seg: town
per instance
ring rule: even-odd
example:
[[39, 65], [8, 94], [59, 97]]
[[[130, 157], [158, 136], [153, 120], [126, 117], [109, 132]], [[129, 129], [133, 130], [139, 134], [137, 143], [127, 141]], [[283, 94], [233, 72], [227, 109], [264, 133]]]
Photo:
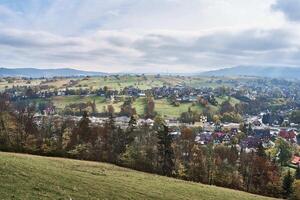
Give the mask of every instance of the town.
[[[35, 79], [19, 78], [4, 78], [2, 82], [7, 83], [2, 93], [8, 96], [9, 100], [18, 103], [20, 107], [35, 104], [34, 122], [40, 127], [44, 121], [61, 121], [66, 119], [79, 122], [84, 112], [88, 112], [91, 126], [103, 125], [109, 120], [109, 116], [114, 116], [116, 125], [125, 130], [127, 129], [131, 118], [135, 118], [138, 127], [146, 125], [153, 126], [155, 116], [161, 116], [167, 124], [174, 139], [179, 138], [184, 127], [191, 129], [195, 135], [195, 142], [202, 145], [215, 144], [235, 145], [239, 151], [244, 150], [248, 152], [255, 151], [261, 146], [270, 154], [275, 147], [278, 140], [284, 140], [296, 149], [289, 159], [289, 166], [296, 169], [300, 162], [299, 152], [300, 138], [299, 130], [300, 126], [300, 112], [298, 111], [300, 103], [300, 87], [299, 82], [295, 80], [263, 79], [254, 77], [232, 78], [163, 76], [159, 75], [152, 76], [140, 75], [115, 75], [102, 77], [82, 77], [66, 78], [60, 77]], [[165, 105], [158, 105], [162, 100]], [[61, 101], [67, 102], [60, 106]]]

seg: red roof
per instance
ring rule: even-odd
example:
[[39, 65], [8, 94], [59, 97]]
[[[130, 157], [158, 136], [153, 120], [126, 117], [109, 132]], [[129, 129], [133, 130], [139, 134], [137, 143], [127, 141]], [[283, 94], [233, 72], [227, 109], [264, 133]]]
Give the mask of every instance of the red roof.
[[292, 161], [291, 162], [292, 164], [299, 165], [300, 163], [300, 157], [298, 156], [294, 156]]
[[216, 132], [212, 135], [217, 138], [222, 137], [226, 134], [222, 132]]
[[296, 137], [296, 133], [292, 130], [289, 131], [285, 130], [280, 130], [279, 135], [281, 137], [287, 139], [294, 139]]

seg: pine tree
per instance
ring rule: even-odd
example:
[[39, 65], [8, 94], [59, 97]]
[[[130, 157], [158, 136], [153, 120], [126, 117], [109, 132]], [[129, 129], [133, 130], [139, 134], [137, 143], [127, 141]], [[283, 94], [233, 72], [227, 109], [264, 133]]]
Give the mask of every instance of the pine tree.
[[88, 117], [88, 115], [86, 111], [85, 110], [81, 119], [78, 123], [78, 132], [79, 142], [82, 143], [87, 143], [89, 141], [91, 133], [91, 130], [89, 125], [91, 121], [90, 120]]
[[290, 169], [287, 174], [285, 176], [283, 180], [282, 186], [283, 192], [284, 197], [287, 198], [292, 196], [293, 192], [293, 187], [294, 179], [292, 175], [291, 174]]
[[110, 115], [109, 120], [106, 122], [105, 127], [105, 128], [107, 132], [107, 140], [108, 162], [114, 163], [118, 163], [120, 158], [120, 156], [126, 149], [126, 142], [127, 140], [125, 131], [124, 131], [120, 128], [121, 127], [116, 125], [115, 118], [113, 115]]
[[173, 163], [174, 154], [172, 146], [172, 137], [170, 134], [167, 126], [163, 124], [162, 129], [158, 130], [158, 136], [157, 134], [158, 140], [158, 150], [159, 160], [158, 160], [160, 167], [160, 171], [162, 175], [171, 176], [173, 172], [174, 168], [174, 161]]
[[135, 116], [134, 115], [132, 116], [131, 117], [128, 123], [128, 126], [126, 130], [126, 143], [129, 144], [133, 141], [135, 136], [135, 132], [137, 128], [137, 120]]

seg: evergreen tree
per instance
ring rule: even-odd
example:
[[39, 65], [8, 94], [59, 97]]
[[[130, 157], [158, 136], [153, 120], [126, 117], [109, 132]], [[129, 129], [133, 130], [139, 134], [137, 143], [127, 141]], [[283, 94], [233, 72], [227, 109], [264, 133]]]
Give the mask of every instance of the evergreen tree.
[[129, 144], [133, 141], [135, 136], [135, 132], [137, 128], [137, 120], [135, 115], [134, 115], [132, 116], [131, 116], [130, 120], [129, 120], [127, 129], [126, 130], [126, 140], [127, 144]]
[[293, 189], [294, 177], [292, 176], [290, 171], [288, 171], [288, 172], [285, 176], [283, 180], [282, 186], [283, 192], [283, 196], [287, 198], [288, 198], [289, 196], [290, 198], [293, 193]]
[[126, 148], [126, 136], [123, 130], [119, 127], [118, 128], [111, 130], [110, 135], [110, 139], [109, 141], [111, 145], [111, 149], [110, 162], [114, 163], [118, 163], [120, 158], [120, 155], [125, 152]]
[[108, 161], [112, 163], [118, 163], [119, 161], [120, 156], [126, 149], [126, 140], [127, 142], [126, 133], [118, 126], [116, 126], [115, 121], [115, 117], [112, 115], [110, 115], [109, 119], [106, 123], [105, 128], [107, 131], [107, 141]]
[[160, 171], [162, 175], [171, 176], [173, 172], [174, 168], [174, 161], [173, 163], [174, 154], [172, 146], [172, 137], [170, 134], [167, 126], [163, 124], [162, 128], [159, 130], [158, 131], [157, 138], [158, 136], [158, 160], [160, 167]]
[[88, 115], [86, 111], [85, 110], [81, 119], [78, 123], [78, 127], [77, 134], [79, 139], [79, 143], [87, 143], [89, 140], [89, 138], [91, 134], [91, 130], [89, 125], [91, 121], [90, 120], [88, 117]]

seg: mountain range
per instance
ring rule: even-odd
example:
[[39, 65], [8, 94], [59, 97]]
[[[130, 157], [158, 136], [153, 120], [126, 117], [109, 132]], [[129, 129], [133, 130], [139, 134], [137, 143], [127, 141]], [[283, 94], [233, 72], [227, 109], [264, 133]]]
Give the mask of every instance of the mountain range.
[[29, 77], [33, 78], [48, 77], [56, 77], [54, 76], [61, 77], [67, 77], [86, 76], [101, 76], [106, 75], [106, 73], [100, 72], [86, 71], [73, 69], [71, 68], [48, 69], [27, 68], [0, 68], [0, 77]]
[[199, 74], [199, 75], [204, 76], [222, 76], [226, 77], [235, 76], [252, 76], [261, 77], [274, 78], [295, 79], [300, 79], [300, 68], [298, 67], [273, 67], [253, 66], [236, 66], [238, 67], [225, 68], [217, 70], [208, 71], [200, 73]]
[[[273, 78], [298, 79], [300, 79], [300, 68], [296, 67], [274, 67], [252, 66], [238, 66], [236, 67], [224, 68], [216, 70], [207, 71], [198, 73], [186, 74], [189, 75], [212, 76], [222, 77], [239, 76], [251, 76]], [[109, 73], [90, 71], [86, 71], [69, 68], [49, 69], [27, 68], [0, 68], [0, 77], [29, 77], [33, 78], [48, 77], [67, 77], [90, 76], [101, 76], [108, 75]], [[170, 73], [176, 75], [179, 73]]]

